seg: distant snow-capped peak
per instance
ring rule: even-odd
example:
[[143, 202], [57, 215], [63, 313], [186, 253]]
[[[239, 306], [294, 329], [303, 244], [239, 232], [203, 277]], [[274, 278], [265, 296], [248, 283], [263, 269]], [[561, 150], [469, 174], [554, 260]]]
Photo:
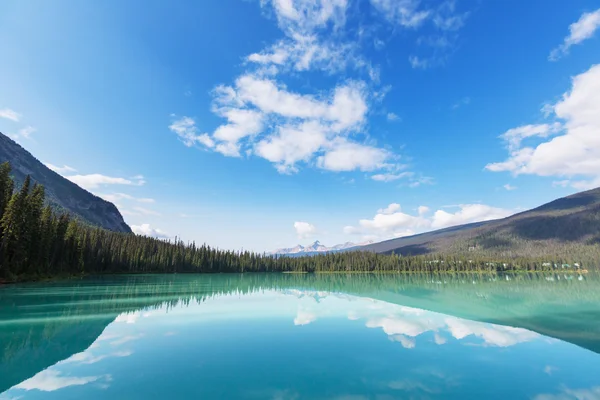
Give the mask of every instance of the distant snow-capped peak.
[[305, 247], [299, 244], [297, 246], [289, 248], [280, 248], [269, 253], [276, 255], [290, 254], [313, 253], [328, 252], [332, 252], [345, 250], [351, 248], [358, 247], [366, 245], [373, 243], [373, 241], [366, 242], [357, 244], [350, 242], [339, 244], [329, 247], [323, 245], [317, 240], [313, 243]]

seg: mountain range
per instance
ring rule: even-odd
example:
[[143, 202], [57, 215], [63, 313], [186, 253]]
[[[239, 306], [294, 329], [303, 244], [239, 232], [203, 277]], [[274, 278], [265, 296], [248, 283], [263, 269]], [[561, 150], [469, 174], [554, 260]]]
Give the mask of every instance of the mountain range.
[[322, 245], [318, 240], [306, 247], [298, 244], [297, 246], [289, 248], [281, 248], [270, 252], [270, 254], [277, 255], [299, 256], [308, 255], [312, 255], [322, 253], [356, 250], [360, 250], [361, 247], [369, 245], [374, 241], [370, 241], [356, 244], [357, 243], [347, 242], [329, 247]]
[[467, 224], [375, 243], [371, 242], [356, 244], [349, 242], [330, 247], [323, 246], [318, 240], [309, 246], [298, 245], [294, 247], [277, 249], [269, 254], [277, 255], [298, 256], [313, 255], [329, 252], [352, 251], [368, 251], [385, 254], [418, 255], [433, 253], [462, 256], [479, 255], [510, 257], [553, 257], [557, 259], [571, 255], [579, 257], [585, 255], [600, 260], [600, 188], [596, 188], [552, 201], [536, 208], [501, 219]]
[[118, 232], [132, 232], [130, 227], [126, 224], [118, 209], [114, 204], [96, 196], [48, 168], [22, 147], [4, 134], [0, 133], [0, 163], [7, 161], [11, 164], [13, 178], [17, 186], [21, 186], [26, 176], [30, 175], [33, 181], [43, 185], [45, 189], [47, 202], [57, 211], [62, 212], [66, 211], [75, 217], [89, 224]]
[[600, 187], [564, 197], [530, 210], [502, 219], [457, 226], [407, 237], [399, 238], [363, 246], [361, 250], [383, 253], [393, 253], [407, 255], [415, 255], [431, 253], [464, 254], [474, 253], [503, 256], [512, 256], [542, 257], [551, 256], [562, 257], [572, 254], [595, 254], [600, 260]]

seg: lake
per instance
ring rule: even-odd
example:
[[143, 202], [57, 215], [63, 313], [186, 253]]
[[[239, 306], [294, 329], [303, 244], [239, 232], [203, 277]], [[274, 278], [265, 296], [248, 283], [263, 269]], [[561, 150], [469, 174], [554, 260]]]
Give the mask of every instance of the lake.
[[574, 399], [600, 399], [600, 281], [595, 275], [562, 274], [530, 275], [296, 274], [245, 274], [109, 276], [57, 282], [0, 286], [0, 399], [280, 399], [520, 399], [553, 400]]

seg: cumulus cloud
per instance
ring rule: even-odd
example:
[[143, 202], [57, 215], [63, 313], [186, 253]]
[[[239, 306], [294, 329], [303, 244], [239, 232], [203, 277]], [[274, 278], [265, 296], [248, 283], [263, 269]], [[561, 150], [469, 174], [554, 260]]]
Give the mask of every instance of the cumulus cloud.
[[387, 215], [392, 214], [396, 212], [401, 210], [401, 205], [397, 203], [391, 203], [385, 208], [377, 210], [378, 214], [383, 214]]
[[4, 109], [0, 109], [0, 118], [3, 118], [8, 119], [15, 122], [19, 122], [22, 115], [13, 110], [8, 108], [2, 108]]
[[433, 229], [438, 229], [475, 222], [485, 221], [507, 217], [515, 212], [514, 211], [481, 204], [466, 204], [455, 206], [459, 209], [453, 213], [438, 209], [432, 216], [426, 217], [430, 210], [426, 205], [418, 207], [416, 216], [401, 212], [401, 204], [393, 203], [384, 208], [378, 210], [376, 215], [371, 219], [360, 219], [357, 226], [344, 226], [343, 232], [349, 235], [370, 234], [379, 239], [384, 239], [407, 236]]
[[113, 177], [100, 174], [90, 174], [88, 175], [74, 175], [64, 176], [66, 178], [79, 186], [87, 190], [95, 189], [107, 185], [127, 185], [140, 186], [146, 183], [142, 176], [136, 176], [131, 178]]
[[[379, 69], [360, 55], [360, 40], [350, 40], [345, 28], [348, 0], [264, 0], [259, 4], [274, 16], [284, 36], [261, 50], [252, 53], [245, 58], [245, 71], [229, 85], [218, 85], [213, 92], [212, 112], [225, 121], [211, 132], [200, 132], [194, 119], [186, 116], [173, 120], [169, 128], [187, 147], [198, 145], [208, 150], [217, 152], [229, 157], [259, 157], [272, 163], [278, 172], [285, 174], [298, 173], [302, 166], [314, 167], [334, 172], [369, 171], [377, 172], [373, 179], [387, 181], [399, 179], [397, 160], [399, 155], [367, 138], [367, 117], [372, 107], [380, 102], [389, 88], [379, 88]], [[316, 70], [331, 74], [342, 72], [351, 67], [356, 73], [354, 79], [339, 79], [337, 85], [329, 90], [307, 91], [288, 88], [281, 79], [285, 74]], [[393, 7], [396, 13], [404, 15], [402, 22], [413, 26], [416, 21], [411, 14]], [[380, 2], [376, 6], [384, 9], [391, 6]], [[388, 119], [395, 120], [398, 116], [390, 112]]]
[[569, 27], [570, 32], [561, 45], [551, 51], [549, 58], [550, 61], [556, 61], [568, 53], [571, 46], [579, 44], [585, 40], [591, 38], [600, 26], [600, 9], [582, 14], [578, 21], [572, 23]]
[[273, 163], [280, 173], [298, 173], [298, 164], [313, 162], [317, 167], [332, 171], [350, 171], [355, 170], [370, 171], [390, 168], [395, 157], [390, 151], [350, 139], [347, 135], [360, 132], [365, 122], [368, 109], [366, 88], [363, 82], [349, 81], [337, 87], [325, 98], [308, 94], [295, 93], [273, 80], [253, 74], [245, 74], [237, 79], [234, 86], [219, 86], [215, 91], [213, 111], [228, 121], [219, 127], [209, 137], [198, 134], [193, 119], [186, 117], [173, 123], [170, 128], [189, 146], [194, 144], [208, 142], [207, 147], [226, 155], [240, 157], [242, 148]]
[[503, 188], [508, 191], [512, 191], [517, 189], [518, 188], [509, 184], [505, 184], [504, 186], [503, 184]]
[[[555, 117], [562, 121], [551, 124], [531, 125], [510, 130], [501, 136], [505, 141], [509, 150], [509, 156], [506, 161], [487, 164], [486, 169], [495, 172], [507, 171], [515, 175], [524, 174], [543, 176], [563, 177], [568, 184], [576, 188], [588, 188], [600, 184], [600, 141], [597, 136], [600, 129], [600, 65], [594, 65], [587, 71], [573, 78], [571, 91], [564, 94], [559, 102], [544, 109], [550, 110]], [[523, 146], [522, 140], [528, 138], [547, 139], [536, 145]]]
[[450, 213], [443, 210], [437, 210], [434, 214], [431, 223], [431, 227], [436, 229], [482, 221], [487, 221], [506, 217], [515, 213], [513, 211], [481, 204], [464, 204], [459, 206], [459, 210], [454, 213]]
[[131, 225], [132, 230], [135, 234], [144, 236], [153, 237], [161, 239], [166, 239], [170, 238], [170, 235], [163, 231], [159, 229], [150, 227], [150, 224], [143, 224], [139, 225]]
[[293, 224], [299, 239], [306, 239], [311, 237], [317, 233], [317, 230], [315, 226], [309, 223], [305, 222], [296, 222]]

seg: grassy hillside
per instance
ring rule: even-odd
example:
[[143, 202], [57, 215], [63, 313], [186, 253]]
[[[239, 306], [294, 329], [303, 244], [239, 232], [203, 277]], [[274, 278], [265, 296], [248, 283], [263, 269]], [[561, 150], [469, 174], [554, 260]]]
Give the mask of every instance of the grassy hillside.
[[85, 190], [51, 170], [11, 139], [0, 133], [0, 163], [9, 161], [12, 167], [12, 174], [17, 186], [21, 185], [26, 175], [30, 175], [34, 181], [44, 185], [46, 192], [46, 197], [49, 204], [58, 211], [66, 211], [85, 222], [95, 226], [118, 232], [131, 232], [130, 228], [125, 222], [115, 205], [96, 196]]
[[435, 252], [462, 255], [486, 255], [532, 257], [544, 257], [576, 255], [588, 259], [600, 260], [600, 187], [556, 200], [536, 208], [503, 219], [454, 227], [413, 236], [390, 240], [366, 246], [362, 249], [382, 253], [394, 253], [406, 255], [426, 254]]

